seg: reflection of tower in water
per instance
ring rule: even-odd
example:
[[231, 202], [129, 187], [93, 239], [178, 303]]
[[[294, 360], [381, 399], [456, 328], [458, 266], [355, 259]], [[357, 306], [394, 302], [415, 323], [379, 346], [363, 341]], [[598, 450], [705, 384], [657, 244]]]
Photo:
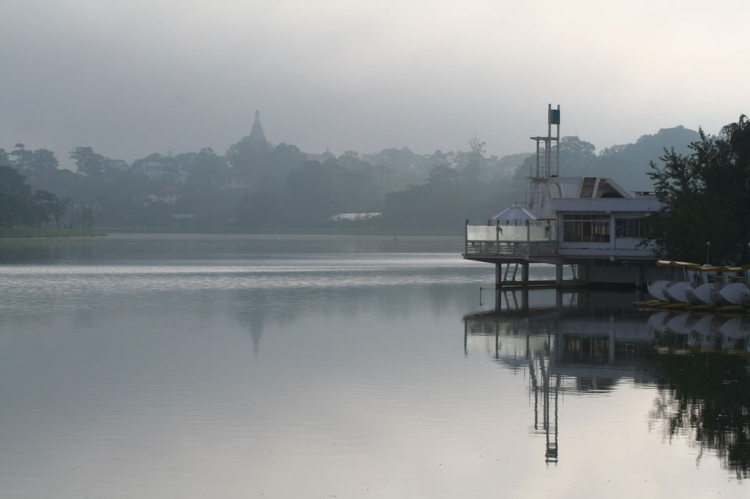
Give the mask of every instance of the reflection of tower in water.
[[640, 381], [646, 378], [634, 368], [648, 349], [640, 346], [644, 332], [642, 316], [631, 308], [628, 295], [554, 290], [496, 290], [494, 310], [482, 311], [464, 316], [464, 348], [466, 354], [477, 347], [490, 353], [497, 363], [528, 379], [529, 403], [533, 408], [533, 426], [529, 431], [545, 438], [545, 462], [556, 464], [559, 458], [560, 408], [566, 391], [576, 396], [611, 390], [622, 377]]
[[[547, 463], [558, 461], [558, 439], [559, 395], [561, 388], [561, 378], [560, 374], [551, 375], [550, 357], [537, 354], [529, 357], [529, 369], [531, 388], [534, 399], [534, 433], [545, 433], [546, 443], [545, 459]], [[539, 412], [540, 400], [542, 409], [541, 424], [540, 421]]]
[[464, 350], [466, 355], [477, 350], [486, 352], [499, 365], [528, 380], [529, 412], [533, 409], [533, 425], [529, 432], [546, 437], [545, 461], [556, 463], [559, 457], [560, 407], [565, 401], [564, 395], [575, 397], [612, 392], [621, 383], [655, 387], [659, 392], [651, 419], [664, 421], [665, 435], [685, 436], [697, 442], [701, 449], [714, 450], [728, 468], [736, 471], [738, 477], [750, 477], [750, 448], [747, 437], [749, 425], [747, 402], [750, 353], [750, 319], [744, 316], [698, 313], [671, 310], [639, 311], [631, 306], [631, 302], [641, 299], [634, 293], [595, 291], [558, 291], [542, 289], [516, 293], [512, 290], [497, 290], [494, 309], [464, 315]]

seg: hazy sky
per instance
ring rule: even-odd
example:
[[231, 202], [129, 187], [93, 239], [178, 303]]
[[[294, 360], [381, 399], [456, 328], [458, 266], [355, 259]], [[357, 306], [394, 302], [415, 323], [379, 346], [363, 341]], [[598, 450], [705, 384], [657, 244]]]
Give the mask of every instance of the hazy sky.
[[750, 114], [750, 48], [747, 38], [750, 4], [747, 0], [616, 1], [388, 0], [3, 0], [0, 22], [1, 87], [0, 146], [9, 149], [18, 141], [32, 148], [48, 147], [64, 157], [73, 146], [88, 145], [106, 156], [131, 160], [153, 152], [183, 152], [209, 146], [220, 152], [250, 132], [254, 111], [259, 108], [267, 138], [274, 143], [287, 142], [309, 152], [377, 151], [383, 148], [408, 146], [418, 153], [467, 148], [471, 136], [487, 142], [488, 153], [501, 154], [532, 150], [530, 136], [545, 133], [547, 103], [562, 105], [562, 134], [582, 137], [600, 148], [633, 141], [640, 135], [681, 124], [713, 133], [742, 114]]

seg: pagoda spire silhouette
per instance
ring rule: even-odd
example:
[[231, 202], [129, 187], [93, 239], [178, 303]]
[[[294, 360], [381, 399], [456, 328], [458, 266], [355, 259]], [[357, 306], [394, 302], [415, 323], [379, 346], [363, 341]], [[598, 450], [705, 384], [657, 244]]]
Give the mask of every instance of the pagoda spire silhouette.
[[268, 145], [263, 129], [262, 125], [260, 121], [260, 114], [258, 110], [255, 111], [255, 117], [251, 132], [249, 136], [249, 143], [254, 146], [264, 146]]

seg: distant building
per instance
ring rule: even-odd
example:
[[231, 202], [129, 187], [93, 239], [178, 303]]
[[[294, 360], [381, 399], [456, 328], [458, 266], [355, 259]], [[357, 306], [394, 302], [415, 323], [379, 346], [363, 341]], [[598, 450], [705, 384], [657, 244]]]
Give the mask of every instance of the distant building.
[[170, 217], [175, 220], [181, 221], [182, 220], [190, 220], [194, 219], [194, 214], [190, 213], [186, 213], [188, 214], [171, 214]]
[[147, 196], [147, 199], [152, 203], [162, 203], [172, 205], [176, 204], [178, 197], [177, 190], [172, 186], [168, 186], [157, 193]]
[[249, 189], [253, 187], [254, 183], [247, 179], [236, 178], [232, 178], [220, 183], [215, 183], [214, 187], [219, 190]]
[[329, 160], [335, 160], [336, 156], [330, 152], [327, 147], [325, 152], [320, 154], [310, 153], [305, 153], [307, 160], [312, 161], [317, 161], [321, 163], [324, 163]]
[[166, 161], [153, 160], [140, 163], [137, 161], [133, 168], [135, 172], [142, 173], [149, 177], [151, 179], [160, 179], [166, 177], [170, 177], [174, 183], [184, 183], [188, 174], [183, 167]]
[[382, 214], [378, 212], [374, 212], [372, 213], [342, 213], [331, 216], [329, 220], [333, 222], [354, 222], [366, 220], [376, 218], [381, 216]]
[[260, 121], [260, 114], [258, 110], [255, 111], [255, 117], [251, 132], [248, 140], [249, 140], [250, 145], [264, 147], [268, 145], [264, 132], [263, 128]]
[[174, 171], [174, 168], [169, 165], [164, 164], [160, 162], [153, 161], [149, 161], [142, 164], [140, 170], [151, 179], [155, 179], [160, 178], [169, 173]]

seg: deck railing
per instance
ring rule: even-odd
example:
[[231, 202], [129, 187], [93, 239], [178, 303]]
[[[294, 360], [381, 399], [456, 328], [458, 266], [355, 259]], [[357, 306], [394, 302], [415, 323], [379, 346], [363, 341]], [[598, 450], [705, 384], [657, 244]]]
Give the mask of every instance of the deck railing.
[[467, 221], [466, 225], [465, 254], [470, 255], [517, 256], [528, 256], [551, 255], [557, 254], [558, 246], [555, 223], [545, 221], [534, 221], [517, 225], [494, 223], [483, 225], [472, 225]]

